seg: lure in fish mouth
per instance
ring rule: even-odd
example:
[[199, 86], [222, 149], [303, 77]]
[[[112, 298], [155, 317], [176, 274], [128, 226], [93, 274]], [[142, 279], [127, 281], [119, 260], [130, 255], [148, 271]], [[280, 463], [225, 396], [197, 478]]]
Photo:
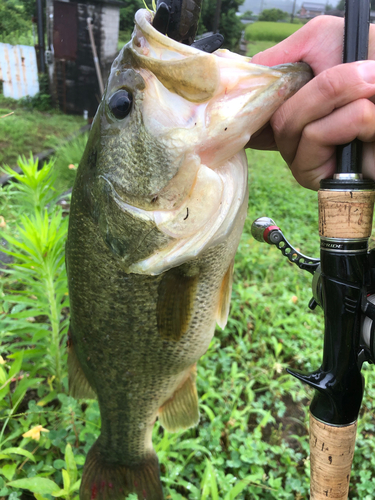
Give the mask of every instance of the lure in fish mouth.
[[101, 414], [101, 434], [87, 455], [80, 492], [81, 500], [119, 500], [134, 492], [139, 499], [160, 500], [164, 498], [159, 476], [158, 461], [150, 438], [157, 417], [166, 430], [172, 431], [197, 425], [199, 418], [197, 391], [195, 386], [196, 363], [208, 347], [216, 325], [225, 326], [229, 309], [234, 257], [242, 231], [247, 209], [247, 161], [243, 149], [252, 134], [265, 124], [280, 105], [310, 79], [311, 73], [307, 65], [299, 64], [270, 68], [252, 65], [249, 59], [221, 50], [209, 54], [166, 37], [152, 27], [152, 13], [142, 9], [136, 13], [133, 37], [114, 61], [104, 96], [94, 121], [87, 147], [79, 167], [73, 192], [66, 255], [71, 311], [69, 360], [69, 384], [72, 395], [79, 397], [97, 396]]
[[157, 0], [156, 7], [156, 11], [152, 23], [153, 27], [160, 32], [172, 39], [185, 44], [190, 45], [203, 51], [211, 53], [220, 48], [224, 41], [224, 37], [218, 33], [212, 34], [198, 40], [194, 41], [198, 26], [202, 0]]

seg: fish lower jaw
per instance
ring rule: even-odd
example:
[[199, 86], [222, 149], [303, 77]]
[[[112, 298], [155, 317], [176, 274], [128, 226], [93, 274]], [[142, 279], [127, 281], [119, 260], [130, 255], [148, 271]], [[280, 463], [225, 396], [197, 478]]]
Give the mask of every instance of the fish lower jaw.
[[152, 275], [158, 275], [170, 269], [199, 256], [204, 251], [228, 238], [244, 204], [247, 204], [247, 161], [245, 152], [241, 151], [230, 160], [214, 170], [203, 166], [201, 175], [187, 200], [175, 211], [154, 211], [153, 217], [158, 230], [174, 238], [168, 246], [155, 252], [149, 257], [131, 265], [127, 270], [132, 273]]

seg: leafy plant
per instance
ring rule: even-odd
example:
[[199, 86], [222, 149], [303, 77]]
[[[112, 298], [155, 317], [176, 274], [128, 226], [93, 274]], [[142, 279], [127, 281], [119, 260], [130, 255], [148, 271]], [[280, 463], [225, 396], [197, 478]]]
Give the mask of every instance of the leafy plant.
[[[10, 247], [3, 250], [15, 260], [8, 272], [16, 287], [5, 293], [3, 309], [7, 314], [5, 322], [7, 329], [7, 336], [11, 339], [18, 336], [24, 339], [21, 345], [30, 340], [39, 344], [43, 341], [47, 350], [46, 366], [55, 377], [58, 390], [62, 389], [61, 342], [67, 330], [67, 320], [61, 321], [63, 316], [62, 312], [68, 303], [64, 258], [64, 247], [67, 231], [67, 219], [63, 219], [62, 208], [54, 205], [56, 194], [52, 186], [54, 179], [53, 162], [48, 163], [38, 172], [38, 163], [31, 156], [29, 162], [24, 158], [19, 161], [23, 173], [14, 175], [19, 182], [15, 188], [24, 196], [18, 198], [32, 215], [21, 214], [19, 218], [20, 223], [15, 226], [16, 238], [4, 230], [1, 234]], [[8, 173], [12, 170], [8, 166], [3, 170]], [[18, 343], [11, 342], [12, 351]], [[51, 327], [51, 339], [48, 331]]]
[[71, 500], [75, 496], [74, 493], [79, 489], [80, 483], [80, 478], [78, 480], [77, 467], [71, 445], [68, 443], [66, 446], [64, 455], [66, 467], [61, 469], [63, 481], [63, 488], [50, 479], [42, 477], [31, 477], [17, 480], [7, 483], [7, 486], [17, 488], [26, 489], [34, 493], [36, 500], [48, 500], [44, 495], [51, 495], [55, 498], [62, 498], [66, 500]]
[[21, 170], [21, 174], [16, 172], [10, 167], [4, 164], [0, 171], [14, 178], [18, 182], [11, 184], [10, 188], [13, 193], [17, 193], [17, 198], [19, 201], [18, 208], [25, 208], [29, 214], [35, 211], [40, 212], [50, 203], [57, 198], [54, 187], [55, 179], [56, 175], [54, 169], [54, 162], [52, 161], [45, 163], [42, 169], [39, 169], [39, 161], [36, 157], [35, 161], [31, 152], [28, 160], [25, 156], [20, 156], [18, 160], [18, 164]]

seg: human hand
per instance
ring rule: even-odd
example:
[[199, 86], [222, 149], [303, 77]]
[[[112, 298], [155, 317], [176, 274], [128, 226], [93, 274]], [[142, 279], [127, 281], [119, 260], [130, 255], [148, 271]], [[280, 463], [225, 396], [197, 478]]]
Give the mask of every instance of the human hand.
[[[365, 178], [375, 179], [375, 106], [370, 99], [375, 95], [375, 61], [358, 62], [341, 65], [344, 23], [342, 19], [329, 16], [319, 16], [308, 23], [289, 38], [268, 50], [254, 56], [251, 62], [270, 66], [291, 62], [304, 61], [312, 67], [315, 77], [276, 111], [271, 120], [270, 124], [253, 136], [247, 146], [259, 149], [278, 149], [289, 166], [297, 181], [305, 187], [318, 190], [320, 179], [333, 177], [336, 162], [335, 145], [348, 143], [357, 137], [364, 142], [362, 171]], [[369, 59], [375, 59], [375, 26], [370, 24]]]

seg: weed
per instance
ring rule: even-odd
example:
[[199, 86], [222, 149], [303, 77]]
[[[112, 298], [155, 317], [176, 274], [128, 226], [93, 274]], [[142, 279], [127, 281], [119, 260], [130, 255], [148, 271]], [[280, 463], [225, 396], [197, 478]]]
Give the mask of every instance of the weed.
[[34, 109], [40, 111], [50, 111], [52, 104], [51, 96], [48, 94], [44, 94], [39, 92], [33, 96], [27, 96], [20, 99], [19, 101], [19, 105], [27, 109]]
[[[24, 158], [18, 160], [23, 174], [14, 174], [19, 183], [12, 188], [22, 195], [18, 197], [23, 207], [31, 215], [27, 215], [20, 210], [19, 223], [12, 228], [17, 237], [12, 236], [9, 231], [2, 231], [1, 235], [8, 244], [8, 248], [3, 251], [14, 258], [15, 262], [9, 266], [9, 292], [4, 291], [4, 299], [3, 311], [6, 315], [7, 335], [10, 341], [9, 349], [12, 352], [16, 346], [25, 345], [29, 342], [43, 344], [47, 351], [46, 365], [56, 382], [57, 389], [62, 390], [62, 375], [60, 342], [66, 331], [66, 321], [61, 321], [63, 309], [68, 305], [67, 290], [64, 261], [64, 247], [67, 231], [67, 219], [63, 219], [61, 207], [55, 206], [56, 194], [52, 187], [54, 179], [52, 162], [45, 165], [43, 169], [38, 171], [38, 164], [31, 156], [29, 162]], [[14, 336], [24, 340], [20, 342], [13, 342]], [[10, 169], [6, 167], [5, 172], [9, 173]], [[47, 324], [51, 329], [51, 337], [48, 329]]]
[[55, 164], [54, 165], [56, 176], [55, 188], [60, 192], [64, 192], [73, 186], [77, 168], [82, 157], [88, 138], [88, 133], [84, 133], [67, 142], [62, 143], [58, 146], [54, 155]]
[[0, 119], [0, 165], [5, 163], [11, 166], [15, 166], [19, 155], [29, 155], [30, 150], [37, 151], [41, 151], [51, 147], [55, 147], [58, 143], [57, 137], [64, 137], [70, 135], [85, 124], [83, 118], [79, 116], [65, 115], [53, 110], [49, 110], [48, 113], [29, 109], [23, 108], [19, 101], [7, 98], [0, 95], [0, 106], [4, 111], [13, 112], [13, 114]]

